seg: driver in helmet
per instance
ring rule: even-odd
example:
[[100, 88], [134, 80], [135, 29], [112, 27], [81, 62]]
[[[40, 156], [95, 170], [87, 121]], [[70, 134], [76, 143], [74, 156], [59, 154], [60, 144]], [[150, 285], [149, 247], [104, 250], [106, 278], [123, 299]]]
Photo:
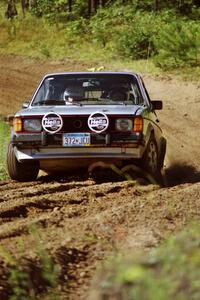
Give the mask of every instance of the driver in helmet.
[[84, 97], [84, 90], [82, 88], [78, 87], [69, 87], [67, 88], [66, 88], [63, 94], [63, 100], [68, 103], [71, 103], [82, 100]]

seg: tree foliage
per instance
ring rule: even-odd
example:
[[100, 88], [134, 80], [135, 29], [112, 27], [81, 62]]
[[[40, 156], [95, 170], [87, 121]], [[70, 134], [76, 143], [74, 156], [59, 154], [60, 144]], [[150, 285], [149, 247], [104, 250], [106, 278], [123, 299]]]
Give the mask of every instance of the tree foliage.
[[165, 24], [158, 34], [154, 40], [154, 44], [158, 52], [158, 53], [155, 57], [155, 61], [157, 65], [161, 66], [163, 68], [170, 69], [176, 67], [184, 66], [186, 64], [190, 66], [195, 66], [200, 65], [200, 27], [198, 23], [193, 21], [188, 22], [184, 21], [174, 21], [169, 24]]
[[130, 255], [117, 256], [106, 263], [104, 268], [99, 275], [99, 280], [96, 280], [96, 289], [100, 299], [116, 299], [139, 300], [143, 299], [148, 300], [170, 300], [174, 299], [179, 300], [198, 300], [200, 296], [199, 280], [200, 274], [199, 237], [199, 225], [187, 227], [184, 231], [170, 237], [163, 243], [158, 246], [147, 251], [141, 251], [135, 254], [133, 250]]

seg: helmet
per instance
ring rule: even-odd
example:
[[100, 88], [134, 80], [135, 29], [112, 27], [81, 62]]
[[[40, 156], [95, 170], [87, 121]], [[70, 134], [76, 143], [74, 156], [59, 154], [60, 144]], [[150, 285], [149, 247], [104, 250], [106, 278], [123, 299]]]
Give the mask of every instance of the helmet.
[[112, 89], [109, 94], [109, 98], [113, 100], [114, 101], [126, 101], [128, 97], [126, 96], [128, 96], [127, 93], [127, 89], [123, 87], [116, 87]]
[[84, 98], [84, 90], [82, 88], [78, 87], [71, 87], [73, 88], [68, 88], [64, 91], [63, 96], [63, 100], [65, 101], [74, 102], [72, 101], [82, 100], [80, 99]]

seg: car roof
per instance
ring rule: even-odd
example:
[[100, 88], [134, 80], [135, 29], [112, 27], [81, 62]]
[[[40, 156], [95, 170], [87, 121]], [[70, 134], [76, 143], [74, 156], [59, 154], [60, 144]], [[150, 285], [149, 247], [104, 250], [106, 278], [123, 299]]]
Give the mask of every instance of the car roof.
[[113, 72], [109, 71], [105, 72], [100, 72], [100, 71], [98, 72], [60, 72], [50, 73], [45, 75], [44, 78], [46, 77], [58, 75], [92, 75], [90, 74], [97, 75], [125, 75], [138, 77], [139, 75], [137, 73], [131, 72]]

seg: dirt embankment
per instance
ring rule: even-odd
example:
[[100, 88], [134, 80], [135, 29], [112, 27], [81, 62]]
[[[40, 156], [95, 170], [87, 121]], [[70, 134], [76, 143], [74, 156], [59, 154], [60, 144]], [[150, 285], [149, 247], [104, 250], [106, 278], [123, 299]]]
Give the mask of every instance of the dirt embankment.
[[[198, 220], [200, 215], [200, 139], [199, 135], [200, 129], [200, 89], [198, 83], [185, 82], [170, 78], [156, 78], [144, 76], [147, 88], [154, 99], [164, 99], [164, 109], [158, 115], [163, 129], [168, 141], [168, 153], [166, 161], [166, 171], [168, 186], [162, 189], [154, 185], [141, 186], [128, 182], [112, 182], [96, 184], [83, 174], [69, 178], [65, 177], [55, 178], [44, 176], [31, 183], [17, 183], [9, 180], [0, 183], [0, 239], [2, 247], [17, 256], [23, 256], [29, 258], [33, 264], [37, 262], [34, 251], [34, 242], [33, 237], [29, 232], [31, 225], [36, 224], [45, 242], [45, 246], [55, 261], [62, 266], [61, 286], [59, 292], [61, 299], [87, 299], [89, 287], [97, 265], [103, 258], [119, 249], [125, 249], [146, 248], [154, 246], [169, 234], [182, 228], [190, 221]], [[66, 61], [58, 63], [41, 62], [18, 58], [0, 56], [0, 114], [5, 115], [14, 113], [25, 99], [29, 99], [38, 81], [46, 73], [54, 71], [68, 71], [87, 70], [90, 66]], [[5, 277], [6, 271], [0, 259], [0, 298], [5, 300], [8, 289]], [[23, 254], [19, 246], [19, 240], [23, 245]]]

